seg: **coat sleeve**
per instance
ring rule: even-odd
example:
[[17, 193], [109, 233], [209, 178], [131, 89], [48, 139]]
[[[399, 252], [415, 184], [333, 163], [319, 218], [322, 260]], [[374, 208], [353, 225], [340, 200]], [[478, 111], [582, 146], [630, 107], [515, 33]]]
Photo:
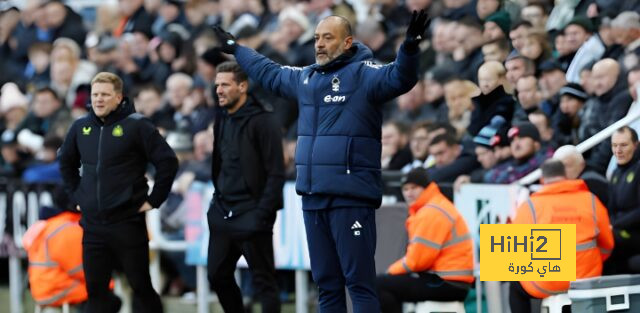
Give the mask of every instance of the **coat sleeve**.
[[78, 203], [73, 196], [73, 194], [79, 185], [80, 179], [80, 175], [79, 171], [81, 164], [80, 154], [77, 145], [76, 139], [77, 131], [77, 123], [74, 123], [70, 128], [62, 145], [58, 152], [60, 172], [62, 176], [64, 189], [69, 195], [74, 205]]
[[48, 250], [52, 259], [57, 262], [63, 272], [67, 273], [71, 277], [84, 283], [85, 277], [83, 269], [82, 248], [82, 240], [83, 232], [81, 226], [76, 223], [72, 223], [71, 225], [65, 227], [53, 237], [48, 240]]
[[154, 181], [154, 186], [152, 191], [148, 197], [148, 201], [154, 208], [158, 208], [166, 199], [169, 193], [177, 172], [178, 166], [178, 161], [174, 152], [157, 130], [153, 124], [147, 119], [140, 119], [140, 133], [141, 147], [143, 147], [146, 159], [153, 164], [156, 170]]
[[610, 255], [614, 247], [614, 239], [607, 209], [595, 195], [592, 195], [592, 200], [595, 206], [596, 221], [598, 230], [597, 243], [601, 253], [602, 261], [605, 261]]
[[251, 78], [266, 89], [271, 91], [279, 96], [291, 99], [297, 99], [297, 89], [299, 80], [302, 74], [302, 68], [281, 65], [276, 63], [252, 49], [239, 45], [235, 53], [236, 61]]
[[395, 61], [389, 64], [382, 66], [376, 65], [366, 60], [362, 75], [364, 85], [367, 89], [367, 95], [369, 102], [374, 103], [381, 104], [407, 92], [413, 88], [418, 80], [419, 52], [411, 55], [406, 53], [403, 45], [399, 50]]
[[429, 270], [438, 256], [443, 244], [450, 234], [453, 226], [452, 222], [437, 210], [426, 207], [420, 210], [429, 210], [428, 213], [421, 215], [414, 225], [414, 231], [410, 233], [411, 235], [405, 256], [392, 264], [388, 269], [388, 274], [397, 275], [414, 272], [421, 272]]
[[534, 223], [532, 213], [536, 209], [531, 206], [532, 202], [529, 197], [527, 201], [519, 206], [516, 212], [515, 218], [514, 218], [512, 223], [515, 224], [530, 224]]
[[282, 143], [282, 135], [279, 127], [271, 114], [264, 114], [258, 127], [254, 127], [255, 133], [259, 147], [258, 148], [261, 154], [262, 165], [266, 173], [266, 181], [264, 190], [258, 203], [258, 207], [269, 211], [281, 209], [282, 192], [285, 179], [284, 174], [284, 161]]

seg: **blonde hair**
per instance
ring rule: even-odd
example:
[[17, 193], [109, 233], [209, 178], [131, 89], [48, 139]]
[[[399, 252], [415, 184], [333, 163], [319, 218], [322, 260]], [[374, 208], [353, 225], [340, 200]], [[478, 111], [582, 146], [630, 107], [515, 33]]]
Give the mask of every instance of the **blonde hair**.
[[122, 79], [118, 76], [112, 73], [108, 72], [100, 72], [93, 78], [91, 82], [91, 86], [92, 86], [96, 83], [108, 83], [113, 85], [114, 91], [118, 94], [122, 94], [123, 88], [123, 83]]

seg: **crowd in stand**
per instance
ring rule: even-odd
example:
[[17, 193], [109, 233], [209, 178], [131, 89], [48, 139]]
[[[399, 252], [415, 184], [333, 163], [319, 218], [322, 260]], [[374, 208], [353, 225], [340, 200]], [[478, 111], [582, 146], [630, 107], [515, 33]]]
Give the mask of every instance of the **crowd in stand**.
[[[604, 178], [610, 163], [619, 165], [624, 171], [637, 167], [637, 156], [611, 162], [616, 144], [606, 140], [583, 155], [564, 145], [577, 145], [637, 108], [640, 75], [640, 0], [591, 0], [569, 1], [535, 0], [205, 0], [121, 0], [96, 6], [94, 19], [59, 0], [25, 0], [17, 8], [1, 2], [0, 23], [0, 176], [32, 182], [61, 182], [55, 155], [71, 122], [87, 112], [90, 95], [90, 79], [101, 70], [116, 73], [125, 81], [125, 93], [133, 100], [137, 111], [152, 120], [181, 159], [178, 177], [164, 211], [168, 227], [178, 231], [182, 226], [175, 212], [191, 182], [211, 180], [212, 122], [218, 111], [213, 84], [216, 66], [231, 57], [221, 52], [212, 27], [219, 24], [243, 44], [284, 65], [305, 66], [314, 63], [314, 28], [318, 21], [329, 15], [342, 15], [352, 22], [355, 38], [372, 49], [376, 63], [384, 64], [394, 60], [412, 10], [428, 10], [431, 20], [428, 39], [420, 45], [422, 79], [412, 90], [388, 103], [380, 103], [385, 112], [382, 133], [382, 168], [407, 172], [421, 166], [435, 183], [453, 183], [456, 188], [467, 182], [511, 184], [531, 172], [554, 154], [565, 161], [569, 178], [583, 177], [593, 192], [612, 210], [638, 210], [634, 206], [622, 207], [620, 182], [635, 180], [616, 172], [610, 186]], [[294, 179], [297, 105], [267, 92], [254, 83], [250, 93], [274, 109], [282, 129], [287, 176]]]

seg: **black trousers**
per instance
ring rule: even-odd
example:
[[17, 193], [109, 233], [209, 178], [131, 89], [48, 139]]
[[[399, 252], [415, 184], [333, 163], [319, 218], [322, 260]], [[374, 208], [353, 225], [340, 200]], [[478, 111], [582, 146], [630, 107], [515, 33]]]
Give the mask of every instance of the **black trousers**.
[[239, 313], [244, 311], [241, 291], [235, 280], [234, 274], [238, 260], [242, 254], [247, 262], [252, 276], [255, 292], [262, 306], [262, 313], [280, 313], [280, 301], [275, 269], [272, 238], [272, 231], [264, 231], [234, 235], [211, 231], [208, 252], [208, 276], [211, 288], [217, 295], [223, 310], [228, 313]]
[[109, 283], [115, 268], [121, 268], [134, 292], [133, 305], [133, 311], [137, 313], [159, 313], [163, 312], [162, 304], [159, 296], [152, 287], [149, 271], [149, 257], [148, 234], [144, 215], [141, 214], [130, 219], [121, 222], [103, 225], [81, 223], [84, 231], [83, 238], [83, 264], [86, 280], [88, 296], [87, 307], [89, 313], [109, 313], [118, 312], [119, 304], [114, 301], [114, 296], [109, 287]]
[[395, 275], [382, 275], [377, 277], [376, 282], [378, 294], [380, 301], [382, 313], [402, 313], [402, 306], [403, 302], [437, 301], [464, 301], [471, 286], [470, 284], [462, 283], [450, 283], [442, 279], [438, 275], [432, 274], [424, 273], [419, 275], [415, 274]]

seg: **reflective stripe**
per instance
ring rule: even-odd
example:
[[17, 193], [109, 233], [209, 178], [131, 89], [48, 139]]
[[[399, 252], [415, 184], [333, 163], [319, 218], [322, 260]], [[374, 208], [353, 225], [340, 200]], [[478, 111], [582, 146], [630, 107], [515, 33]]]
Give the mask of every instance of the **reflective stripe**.
[[536, 213], [534, 205], [531, 199], [529, 198], [528, 197], [527, 201], [530, 208], [533, 221], [532, 223], [535, 224], [537, 224]]
[[442, 277], [455, 276], [473, 276], [473, 270], [452, 270], [448, 271], [429, 271]]
[[46, 237], [45, 242], [45, 258], [46, 262], [50, 262], [51, 260], [48, 249], [48, 241], [59, 232], [65, 228], [72, 225], [74, 223], [72, 222], [65, 222], [65, 223], [61, 225], [57, 228], [51, 233]]
[[404, 258], [403, 257], [402, 265], [405, 270], [409, 273], [413, 273], [413, 272], [408, 266], [406, 263]]
[[440, 207], [436, 205], [432, 204], [428, 204], [425, 206], [434, 208], [438, 210], [446, 216], [452, 224], [453, 225], [452, 230], [453, 235], [454, 237], [458, 235], [457, 234], [455, 226], [455, 220], [447, 211]]
[[576, 252], [583, 251], [597, 247], [597, 242], [594, 240], [592, 240], [587, 242], [579, 244], [576, 245]]
[[596, 207], [596, 202], [595, 200], [596, 198], [594, 194], [591, 194], [592, 204], [592, 211], [594, 224], [595, 230], [595, 234], [594, 238], [597, 238], [599, 234], [600, 230], [599, 230], [597, 222]]
[[599, 249], [601, 254], [611, 254], [612, 250], [608, 249], [607, 249], [600, 247]]
[[411, 241], [411, 243], [419, 243], [431, 248], [436, 249], [438, 250], [442, 248], [442, 245], [424, 238], [416, 236]]
[[72, 275], [83, 270], [83, 265], [80, 265], [68, 271], [68, 274], [71, 275]]
[[558, 291], [549, 290], [542, 287], [537, 284], [537, 282], [533, 281], [532, 281], [528, 283], [531, 283], [534, 288], [538, 291], [542, 293], [553, 295], [561, 294], [566, 293], [566, 290]]
[[471, 238], [470, 234], [466, 234], [466, 235], [453, 238], [442, 245], [442, 248], [444, 248], [460, 243], [471, 239]]
[[40, 267], [56, 267], [59, 265], [55, 262], [29, 262], [29, 266]]
[[74, 282], [69, 288], [65, 289], [53, 296], [43, 300], [36, 301], [37, 304], [42, 305], [48, 305], [56, 302], [63, 298], [75, 288], [81, 284], [78, 282]]

